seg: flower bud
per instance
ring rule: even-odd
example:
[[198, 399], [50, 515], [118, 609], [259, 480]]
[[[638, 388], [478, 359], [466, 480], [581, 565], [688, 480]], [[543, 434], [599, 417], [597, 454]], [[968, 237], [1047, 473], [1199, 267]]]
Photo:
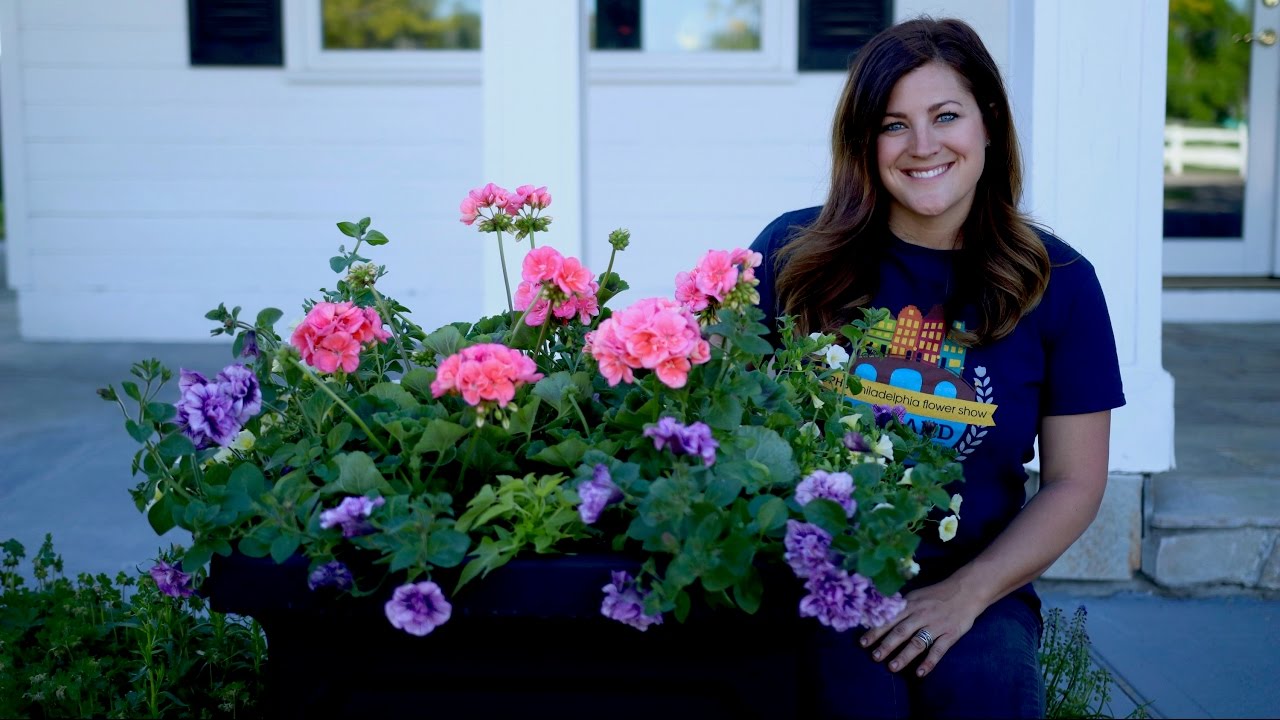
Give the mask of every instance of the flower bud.
[[118, 401], [118, 396], [113, 386], [108, 386], [103, 388], [100, 388], [96, 391], [98, 396], [104, 400], [109, 401]]
[[623, 251], [628, 247], [631, 235], [628, 229], [620, 228], [610, 233], [609, 238], [610, 245], [617, 251]]

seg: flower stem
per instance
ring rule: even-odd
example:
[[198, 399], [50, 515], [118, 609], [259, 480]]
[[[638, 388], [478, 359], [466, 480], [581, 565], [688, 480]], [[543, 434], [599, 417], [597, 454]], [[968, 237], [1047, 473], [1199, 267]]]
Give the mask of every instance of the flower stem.
[[361, 417], [316, 375], [307, 367], [297, 360], [290, 358], [290, 362], [296, 366], [338, 405], [345, 411], [366, 434], [370, 441], [385, 455], [392, 455], [389, 451], [374, 434]]
[[514, 308], [512, 300], [507, 268], [505, 261], [505, 254], [502, 239], [501, 231], [495, 231], [501, 262], [504, 281], [504, 288], [508, 305], [509, 312], [514, 312]]
[[590, 436], [590, 428], [584, 414], [575, 399], [571, 395], [567, 398], [574, 408], [583, 426], [584, 436]]
[[[512, 325], [505, 343], [508, 347], [515, 339], [517, 333], [532, 310], [543, 297], [544, 292], [544, 288], [540, 286], [538, 291], [527, 306], [514, 324]], [[544, 320], [543, 326], [545, 326], [548, 319]]]
[[[405, 351], [404, 347], [402, 343], [400, 330], [393, 325], [392, 330], [392, 334], [395, 341], [398, 352], [404, 364], [404, 372], [406, 373], [412, 368], [412, 364], [408, 355]], [[370, 289], [374, 295], [375, 301], [383, 317], [390, 321], [392, 316], [387, 307], [384, 298], [372, 285]]]

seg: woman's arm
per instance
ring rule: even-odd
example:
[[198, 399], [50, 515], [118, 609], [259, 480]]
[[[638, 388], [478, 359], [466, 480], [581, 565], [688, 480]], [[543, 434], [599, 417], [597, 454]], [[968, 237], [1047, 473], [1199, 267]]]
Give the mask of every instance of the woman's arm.
[[987, 549], [944, 581], [909, 593], [905, 610], [892, 623], [869, 631], [861, 639], [865, 648], [884, 638], [872, 653], [876, 660], [888, 659], [900, 645], [904, 649], [890, 662], [890, 670], [899, 671], [924, 650], [924, 642], [914, 636], [923, 627], [936, 640], [916, 672], [922, 676], [928, 673], [946, 653], [972, 626], [978, 615], [1008, 593], [1041, 575], [1085, 530], [1097, 514], [1107, 479], [1110, 421], [1110, 411], [1045, 417], [1040, 428], [1041, 489]]

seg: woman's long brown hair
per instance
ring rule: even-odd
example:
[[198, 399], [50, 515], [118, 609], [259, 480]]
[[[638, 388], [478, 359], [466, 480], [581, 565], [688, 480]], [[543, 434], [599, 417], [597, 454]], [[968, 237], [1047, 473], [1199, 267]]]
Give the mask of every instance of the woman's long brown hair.
[[860, 52], [845, 85], [833, 123], [831, 184], [828, 198], [815, 222], [800, 232], [778, 255], [777, 293], [782, 314], [795, 316], [797, 328], [805, 334], [815, 330], [830, 331], [854, 318], [857, 309], [869, 305], [879, 285], [878, 267], [892, 240], [888, 225], [889, 195], [880, 182], [877, 158], [877, 139], [892, 90], [902, 76], [932, 61], [949, 66], [965, 82], [979, 105], [990, 142], [970, 213], [961, 229], [956, 288], [944, 307], [949, 326], [970, 303], [978, 308], [979, 326], [965, 331], [951, 330], [953, 338], [970, 345], [995, 341], [1010, 334], [1020, 319], [1038, 303], [1049, 280], [1050, 262], [1045, 246], [1017, 205], [1022, 189], [1021, 161], [1007, 96], [997, 67], [976, 32], [961, 20], [920, 18], [897, 24], [876, 35]]

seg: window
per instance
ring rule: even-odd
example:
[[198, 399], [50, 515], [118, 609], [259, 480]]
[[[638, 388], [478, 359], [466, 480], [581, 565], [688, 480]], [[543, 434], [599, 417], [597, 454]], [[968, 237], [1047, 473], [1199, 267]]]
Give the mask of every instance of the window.
[[480, 73], [481, 11], [483, 0], [287, 0], [286, 21], [290, 23], [290, 42], [286, 43], [289, 69], [304, 77], [313, 74], [325, 80], [340, 78], [345, 74], [364, 80], [371, 76], [393, 80], [405, 77], [443, 81], [477, 81]]
[[188, 26], [190, 62], [194, 66], [208, 65], [253, 66], [278, 66], [283, 64], [280, 0], [188, 0]]

